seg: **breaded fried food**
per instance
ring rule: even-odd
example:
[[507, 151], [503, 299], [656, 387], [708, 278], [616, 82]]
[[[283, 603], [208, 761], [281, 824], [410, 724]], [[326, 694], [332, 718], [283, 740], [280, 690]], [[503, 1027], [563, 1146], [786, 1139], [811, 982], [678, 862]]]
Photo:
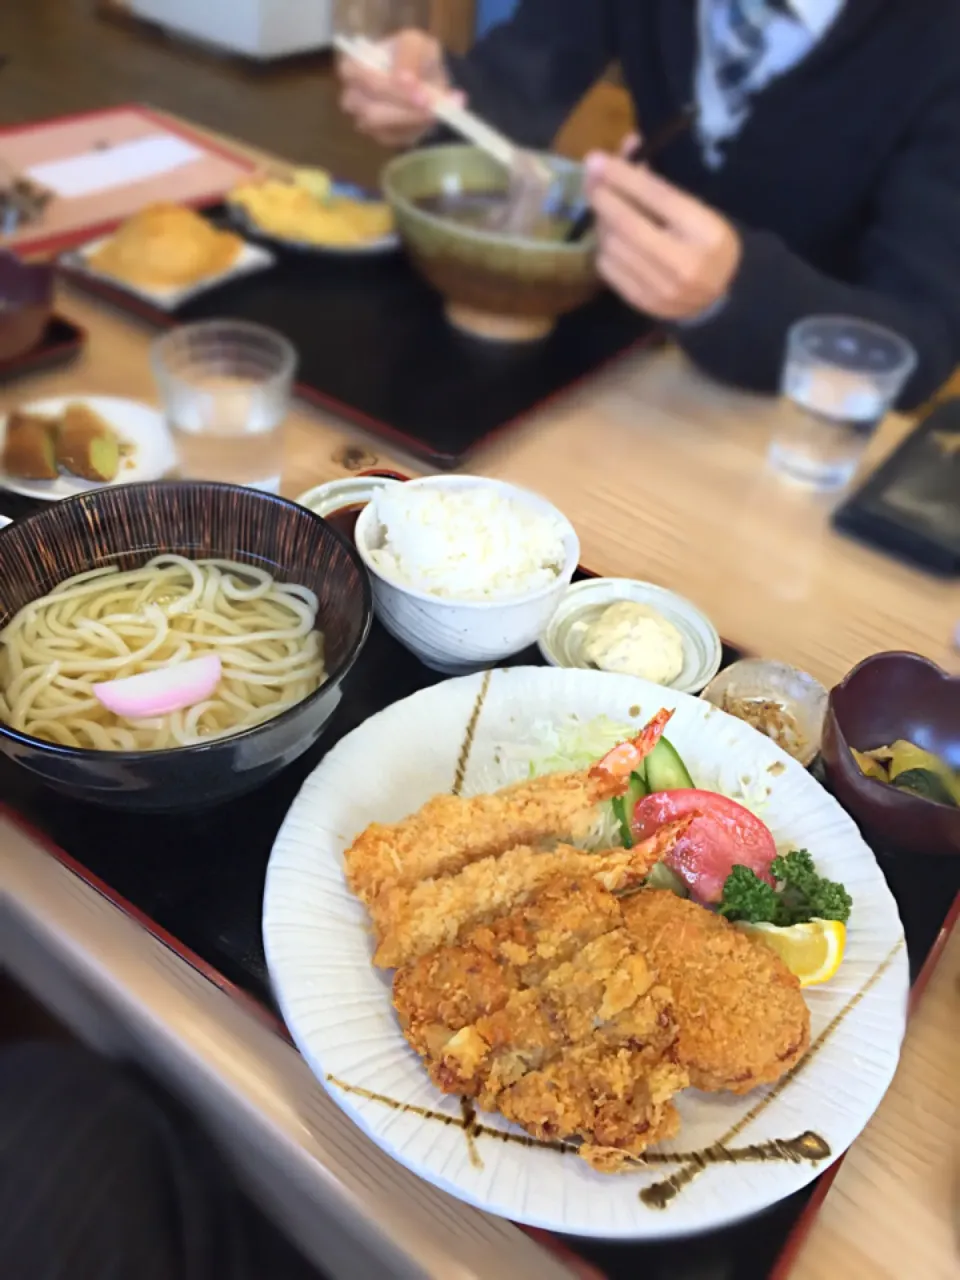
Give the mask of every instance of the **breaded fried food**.
[[587, 876], [579, 880], [557, 879], [527, 903], [491, 924], [469, 930], [462, 945], [442, 948], [397, 974], [393, 997], [408, 1040], [423, 1058], [432, 1081], [444, 1092], [475, 1098], [481, 1109], [500, 1112], [539, 1138], [582, 1140], [596, 1166], [620, 1167], [625, 1157], [674, 1132], [678, 1121], [670, 1097], [689, 1083], [688, 1074], [671, 1059], [678, 1030], [673, 1014], [672, 995], [652, 969], [642, 943], [624, 928], [618, 899]]
[[466, 930], [457, 946], [442, 947], [397, 970], [393, 985], [393, 1001], [407, 1040], [421, 1056], [440, 1059], [453, 1034], [503, 1008], [513, 993], [537, 985], [551, 968], [570, 960], [589, 942], [623, 926], [618, 900], [590, 875], [575, 879], [559, 878], [549, 883], [522, 909]]
[[666, 891], [644, 890], [621, 900], [622, 919], [645, 951], [663, 983], [671, 989], [679, 1032], [676, 1045], [676, 1060], [689, 1071], [691, 1084], [698, 1089], [744, 1094], [763, 1084], [775, 1082], [797, 1063], [810, 1045], [810, 1017], [797, 980], [774, 952], [735, 929], [726, 919]]
[[373, 964], [383, 968], [397, 968], [440, 946], [453, 944], [465, 928], [494, 918], [521, 904], [556, 877], [590, 876], [610, 890], [638, 886], [687, 825], [686, 821], [665, 827], [634, 848], [592, 854], [565, 844], [547, 851], [521, 846], [471, 864], [458, 874], [426, 880], [410, 888], [391, 888], [373, 901], [369, 908], [378, 941]]
[[582, 1141], [577, 1153], [600, 1173], [618, 1173], [630, 1168], [630, 1158], [639, 1156], [649, 1147], [676, 1135], [681, 1124], [672, 1098], [690, 1083], [685, 1069], [668, 1059], [651, 1064], [649, 1051], [625, 1046], [611, 1048], [596, 1040], [569, 1049], [544, 1069], [530, 1074], [498, 1096], [498, 1109], [503, 1116], [539, 1139], [549, 1141], [577, 1137]]
[[252, 222], [262, 231], [282, 239], [319, 246], [340, 247], [358, 247], [390, 234], [395, 227], [392, 212], [386, 202], [360, 199], [334, 194], [328, 174], [325, 186], [312, 171], [300, 171], [292, 182], [269, 179], [240, 186], [230, 194], [230, 203], [245, 210]]
[[231, 268], [243, 252], [244, 241], [232, 232], [222, 231], [193, 210], [170, 203], [158, 203], [142, 209], [121, 226], [89, 259], [90, 265], [97, 271], [129, 285], [149, 289], [180, 289], [218, 275]]
[[367, 905], [391, 888], [411, 886], [435, 877], [454, 874], [475, 862], [496, 856], [519, 845], [535, 845], [544, 841], [574, 840], [588, 831], [596, 804], [626, 793], [631, 773], [658, 742], [672, 713], [663, 709], [633, 741], [620, 744], [589, 770], [544, 775], [491, 794], [465, 798], [443, 794], [430, 800], [414, 815], [396, 824], [373, 824], [364, 830], [345, 853], [346, 879], [351, 891]]

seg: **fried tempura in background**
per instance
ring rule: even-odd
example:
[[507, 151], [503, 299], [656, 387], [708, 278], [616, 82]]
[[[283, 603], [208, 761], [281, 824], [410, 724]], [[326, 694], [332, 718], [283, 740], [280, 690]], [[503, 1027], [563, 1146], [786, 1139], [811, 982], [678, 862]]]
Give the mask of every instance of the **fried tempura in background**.
[[625, 924], [641, 945], [665, 985], [671, 988], [679, 1031], [676, 1048], [677, 1061], [689, 1071], [692, 1086], [704, 1090], [745, 1094], [762, 1084], [775, 1082], [799, 1061], [810, 1044], [810, 1016], [797, 979], [773, 951], [736, 930], [727, 920], [695, 904], [663, 891], [645, 890], [623, 899], [621, 908]]
[[575, 840], [590, 829], [595, 805], [625, 793], [632, 772], [658, 742], [673, 712], [662, 710], [633, 741], [619, 745], [589, 770], [551, 774], [517, 784], [493, 794], [463, 798], [444, 794], [431, 799], [419, 811], [401, 822], [387, 825], [374, 823], [363, 831], [345, 853], [347, 884], [367, 906], [383, 891], [399, 886], [410, 886], [431, 878], [455, 873], [475, 862], [500, 854], [518, 845], [535, 845], [546, 840]]

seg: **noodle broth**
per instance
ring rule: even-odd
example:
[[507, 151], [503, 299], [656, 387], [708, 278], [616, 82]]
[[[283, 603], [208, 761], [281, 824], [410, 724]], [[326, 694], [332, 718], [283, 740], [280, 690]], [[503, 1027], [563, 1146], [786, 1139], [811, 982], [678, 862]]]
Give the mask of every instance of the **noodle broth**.
[[[235, 735], [282, 714], [314, 693], [326, 680], [323, 638], [317, 627], [319, 603], [315, 592], [303, 586], [282, 584], [265, 570], [227, 560], [162, 554], [133, 570], [110, 565], [73, 576], [18, 611], [0, 631], [0, 720], [18, 732], [61, 746], [108, 751], [153, 751], [198, 745]], [[94, 693], [96, 684], [160, 669], [214, 653], [222, 662], [222, 679], [210, 697], [194, 706], [152, 719], [126, 720], [105, 709]]]

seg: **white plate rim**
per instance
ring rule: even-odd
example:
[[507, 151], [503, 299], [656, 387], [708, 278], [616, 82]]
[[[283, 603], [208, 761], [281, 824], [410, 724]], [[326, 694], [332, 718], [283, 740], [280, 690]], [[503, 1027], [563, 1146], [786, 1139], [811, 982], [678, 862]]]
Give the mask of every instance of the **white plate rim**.
[[[576, 1178], [576, 1195], [561, 1196], [562, 1210], [541, 1214], [465, 1187], [460, 1178], [447, 1178], [412, 1158], [401, 1148], [406, 1140], [399, 1124], [390, 1123], [399, 1134], [400, 1147], [384, 1138], [384, 1112], [371, 1119], [370, 1109], [325, 1080], [330, 1061], [329, 1046], [319, 1044], [316, 1029], [304, 1012], [304, 1000], [317, 1001], [317, 969], [305, 967], [300, 990], [296, 990], [296, 970], [303, 956], [293, 956], [284, 936], [296, 934], [298, 947], [305, 935], [316, 939], [323, 933], [314, 915], [318, 885], [323, 887], [332, 913], [326, 923], [349, 911], [350, 896], [344, 888], [335, 902], [331, 896], [334, 884], [329, 868], [321, 862], [316, 830], [310, 830], [308, 861], [301, 865], [298, 892], [292, 899], [289, 893], [290, 859], [296, 866], [297, 827], [314, 827], [312, 816], [325, 780], [340, 769], [344, 758], [362, 749], [376, 772], [383, 762], [369, 756], [380, 734], [396, 734], [399, 717], [413, 705], [422, 713], [429, 712], [435, 732], [437, 707], [448, 697], [456, 699], [460, 712], [469, 706], [485, 676], [462, 677], [417, 693], [371, 718], [335, 747], [306, 783], [278, 835], [268, 868], [264, 900], [264, 943], [274, 989], [289, 1029], [309, 1065], [340, 1106], [383, 1149], [435, 1185], [478, 1207], [529, 1225], [563, 1233], [622, 1239], [668, 1238], [723, 1226], [764, 1208], [809, 1183], [842, 1154], [866, 1124], [884, 1094], [895, 1069], [904, 1028], [909, 975], [900, 921], [892, 896], [873, 858], [851, 820], [805, 771], [769, 741], [744, 724], [695, 698], [624, 677], [554, 668], [520, 669], [495, 672], [489, 680], [531, 677], [537, 682], [549, 682], [555, 678], [600, 681], [620, 695], [643, 700], [645, 712], [654, 704], [680, 707], [695, 704], [699, 720], [713, 719], [736, 741], [748, 736], [759, 758], [783, 766], [783, 773], [794, 780], [804, 777], [809, 794], [821, 793], [834, 823], [858, 860], [862, 872], [875, 880], [873, 887], [883, 904], [885, 942], [893, 941], [881, 965], [851, 994], [845, 1023], [828, 1037], [820, 1055], [814, 1056], [807, 1078], [819, 1070], [816, 1064], [836, 1057], [839, 1050], [850, 1053], [851, 1026], [864, 1020], [867, 1012], [874, 1018], [879, 1007], [890, 1020], [887, 1037], [879, 1048], [880, 1066], [852, 1103], [856, 1113], [852, 1124], [848, 1121], [842, 1142], [831, 1136], [834, 1145], [831, 1160], [817, 1166], [735, 1166], [741, 1182], [744, 1169], [759, 1170], [765, 1177], [745, 1180], [753, 1186], [749, 1202], [704, 1212], [694, 1198], [694, 1222], [688, 1210], [671, 1221], [669, 1216], [633, 1218], [628, 1221], [598, 1221], [592, 1210], [584, 1217], [570, 1201], [594, 1200]], [[783, 1107], [784, 1090], [773, 1089], [774, 1101], [758, 1110], [767, 1115]], [[729, 1094], [718, 1105], [714, 1094], [708, 1101], [730, 1113]], [[763, 1140], [763, 1133], [757, 1134], [755, 1118], [747, 1141]], [[827, 1110], [837, 1106], [818, 1093], [818, 1105]], [[863, 975], [859, 964], [847, 980], [860, 982]], [[291, 921], [290, 911], [300, 912], [300, 931]], [[402, 737], [404, 753], [410, 756], [410, 734]], [[357, 928], [356, 912], [363, 913], [355, 902], [351, 929]], [[748, 1104], [734, 1099], [735, 1106], [752, 1108], [755, 1093]], [[423, 1072], [411, 1051], [406, 1050], [418, 1071]], [[430, 755], [434, 750], [433, 744], [419, 744]], [[592, 1174], [607, 1188], [611, 1181]], [[374, 814], [384, 820], [400, 815]], [[342, 848], [348, 833], [338, 834]], [[877, 993], [882, 990], [884, 1001], [878, 1006]], [[389, 1012], [389, 995], [381, 993]], [[580, 1162], [566, 1162], [567, 1171]], [[395, 1025], [393, 1033], [404, 1044]], [[427, 1086], [436, 1106], [441, 1105]], [[408, 793], [406, 809], [413, 807]], [[861, 1052], [861, 1070], [867, 1060]], [[342, 870], [336, 869], [342, 887]], [[311, 967], [317, 956], [309, 956]]]

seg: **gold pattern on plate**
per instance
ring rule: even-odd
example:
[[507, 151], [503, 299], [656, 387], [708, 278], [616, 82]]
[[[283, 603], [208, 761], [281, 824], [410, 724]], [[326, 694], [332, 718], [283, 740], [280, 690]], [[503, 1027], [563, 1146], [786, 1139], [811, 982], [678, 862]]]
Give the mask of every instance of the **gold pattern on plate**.
[[[803, 1058], [772, 1087], [757, 1104], [753, 1107], [719, 1139], [715, 1149], [723, 1149], [776, 1100], [820, 1051], [844, 1021], [887, 971], [905, 944], [905, 939], [901, 937], [875, 971], [835, 1016], [812, 1044]], [[654, 1196], [658, 1202], [653, 1207], [664, 1208], [683, 1189], [698, 1177], [708, 1165], [691, 1163], [665, 1182], [645, 1189], [641, 1194], [644, 1203], [650, 1203], [649, 1197]]]
[[[632, 1158], [631, 1164], [638, 1168], [679, 1165], [684, 1167], [676, 1177], [683, 1178], [687, 1167], [693, 1169], [693, 1176], [711, 1165], [756, 1162], [817, 1162], [829, 1158], [831, 1151], [825, 1140], [813, 1132], [807, 1131], [795, 1138], [774, 1140], [737, 1148], [726, 1147], [720, 1143], [698, 1151], [676, 1152], [648, 1152]], [[576, 1155], [578, 1150], [577, 1143], [537, 1139], [528, 1135], [491, 1127], [478, 1121], [472, 1101], [461, 1098], [461, 1115], [452, 1115], [396, 1100], [365, 1088], [349, 1084], [328, 1073], [327, 1082], [352, 1095], [375, 1102], [399, 1113], [405, 1113], [461, 1130], [467, 1140], [471, 1164], [478, 1169], [484, 1165], [477, 1149], [477, 1140], [483, 1138], [529, 1149], [550, 1150], [562, 1155]], [[662, 1192], [658, 1189], [672, 1186], [672, 1179], [649, 1188], [650, 1200], [647, 1192], [641, 1192], [641, 1199], [651, 1207], [664, 1207], [676, 1192]]]
[[[793, 1138], [772, 1140], [737, 1148], [728, 1145], [771, 1105], [819, 1052], [853, 1010], [884, 975], [906, 943], [902, 936], [877, 968], [814, 1041], [804, 1058], [765, 1094], [763, 1098], [710, 1147], [690, 1152], [646, 1152], [629, 1160], [637, 1170], [660, 1166], [680, 1166], [672, 1176], [639, 1191], [639, 1198], [646, 1207], [661, 1210], [668, 1208], [679, 1194], [711, 1166], [765, 1162], [818, 1163], [831, 1157], [831, 1149], [826, 1139], [809, 1130]], [[346, 1082], [329, 1073], [326, 1081], [349, 1094], [462, 1131], [468, 1144], [471, 1165], [482, 1168], [482, 1160], [477, 1149], [477, 1139], [485, 1138], [530, 1149], [550, 1150], [562, 1155], [577, 1154], [577, 1143], [544, 1140], [480, 1124], [470, 1099], [461, 1099], [461, 1113], [458, 1117], [404, 1102]], [[486, 679], [475, 706], [461, 759], [464, 767], [488, 686]]]
[[485, 674], [467, 725], [465, 734], [457, 760], [452, 794], [457, 797], [461, 794], [470, 757], [479, 721], [490, 687], [492, 676], [492, 672], [488, 670]]

